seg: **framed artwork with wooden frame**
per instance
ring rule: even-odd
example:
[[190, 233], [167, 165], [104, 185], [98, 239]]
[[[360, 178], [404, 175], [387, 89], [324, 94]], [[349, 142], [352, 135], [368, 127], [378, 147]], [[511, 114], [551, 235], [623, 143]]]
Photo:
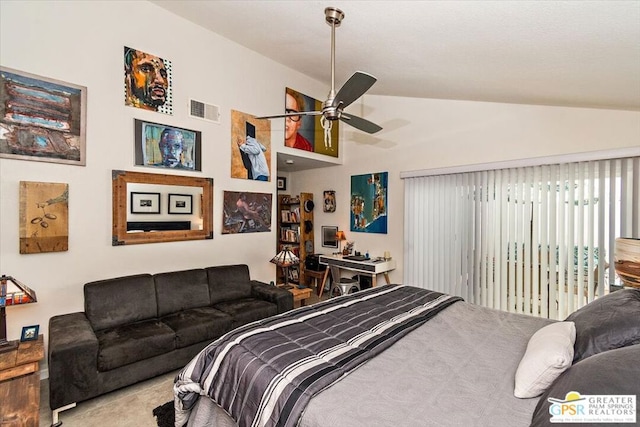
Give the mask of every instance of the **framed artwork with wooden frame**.
[[5, 158], [86, 166], [86, 126], [87, 88], [85, 87], [0, 66], [0, 85], [3, 99], [0, 108], [0, 126], [4, 134], [0, 140], [0, 157]]
[[[113, 196], [112, 205], [113, 210], [112, 239], [112, 246], [148, 243], [213, 239], [213, 178], [173, 175], [155, 174], [117, 170], [112, 170], [112, 192]], [[166, 193], [182, 194], [187, 193], [190, 188], [192, 193], [201, 195], [198, 199], [201, 205], [196, 212], [202, 212], [198, 219], [202, 224], [195, 229], [185, 230], [175, 229], [140, 233], [140, 232], [127, 232], [127, 216], [129, 209], [128, 187], [132, 186], [138, 188], [142, 185], [151, 188], [165, 187], [171, 190], [163, 190], [162, 194]]]

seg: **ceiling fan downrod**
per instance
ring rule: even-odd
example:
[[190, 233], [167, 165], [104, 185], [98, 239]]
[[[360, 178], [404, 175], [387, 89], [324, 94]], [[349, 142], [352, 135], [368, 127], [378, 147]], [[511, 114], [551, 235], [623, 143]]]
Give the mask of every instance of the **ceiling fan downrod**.
[[341, 23], [345, 16], [344, 12], [337, 8], [333, 7], [327, 7], [325, 10], [326, 23], [331, 26], [331, 89], [327, 99], [323, 105], [323, 110], [327, 119], [332, 120], [338, 120], [340, 117], [339, 111], [332, 105], [336, 96], [335, 85], [335, 28], [340, 26]]

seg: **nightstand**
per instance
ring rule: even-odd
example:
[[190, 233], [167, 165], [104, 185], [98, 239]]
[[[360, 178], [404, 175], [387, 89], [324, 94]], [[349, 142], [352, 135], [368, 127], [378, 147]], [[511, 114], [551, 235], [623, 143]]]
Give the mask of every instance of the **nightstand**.
[[43, 335], [39, 335], [38, 339], [33, 341], [20, 342], [18, 348], [0, 354], [0, 403], [0, 425], [18, 425], [28, 427], [39, 427], [40, 382], [39, 361], [44, 358], [44, 350]]

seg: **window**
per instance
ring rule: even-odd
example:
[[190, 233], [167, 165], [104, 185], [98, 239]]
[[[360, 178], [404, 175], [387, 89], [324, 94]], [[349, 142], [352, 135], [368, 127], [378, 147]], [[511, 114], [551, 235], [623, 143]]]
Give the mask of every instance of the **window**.
[[462, 296], [470, 302], [508, 311], [558, 319], [563, 319], [578, 308], [609, 291], [615, 280], [612, 256], [616, 237], [639, 237], [640, 205], [640, 157], [623, 158], [520, 167], [428, 176], [405, 177], [405, 283]]

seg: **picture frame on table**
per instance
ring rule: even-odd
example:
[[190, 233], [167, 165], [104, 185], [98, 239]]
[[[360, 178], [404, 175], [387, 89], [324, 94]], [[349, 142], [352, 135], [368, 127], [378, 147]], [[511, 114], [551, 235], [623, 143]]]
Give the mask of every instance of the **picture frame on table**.
[[130, 212], [133, 214], [160, 214], [160, 193], [142, 192], [131, 192], [130, 197]]
[[26, 326], [22, 328], [22, 331], [20, 341], [21, 342], [33, 341], [38, 340], [39, 334], [39, 325], [34, 325], [30, 326]]
[[192, 199], [192, 195], [184, 194], [178, 194], [168, 193], [168, 214], [192, 214], [193, 210]]

